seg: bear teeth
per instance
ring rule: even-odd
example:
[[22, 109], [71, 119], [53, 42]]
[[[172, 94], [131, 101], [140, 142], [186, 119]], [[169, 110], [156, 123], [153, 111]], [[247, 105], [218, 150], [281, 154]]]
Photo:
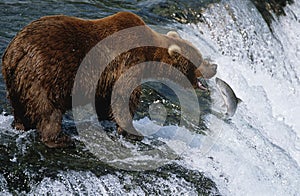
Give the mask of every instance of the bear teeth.
[[208, 89], [200, 82], [202, 81], [198, 81], [197, 84], [199, 89], [206, 91]]

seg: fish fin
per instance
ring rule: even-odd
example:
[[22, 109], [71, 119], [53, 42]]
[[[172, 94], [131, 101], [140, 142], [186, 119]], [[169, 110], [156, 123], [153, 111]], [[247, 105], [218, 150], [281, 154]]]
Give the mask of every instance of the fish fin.
[[239, 105], [242, 101], [243, 102], [240, 98], [237, 98], [237, 102]]

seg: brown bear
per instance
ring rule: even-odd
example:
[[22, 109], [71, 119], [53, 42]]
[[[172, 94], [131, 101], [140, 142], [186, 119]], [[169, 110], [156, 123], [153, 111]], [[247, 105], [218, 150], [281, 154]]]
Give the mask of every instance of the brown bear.
[[[25, 130], [37, 128], [43, 143], [50, 147], [63, 147], [70, 141], [69, 137], [61, 133], [62, 115], [72, 107], [72, 91], [76, 74], [82, 61], [91, 49], [102, 40], [124, 29], [141, 26], [145, 28], [144, 36], [152, 42], [151, 46], [136, 47], [121, 54], [107, 65], [104, 72], [99, 77], [95, 95], [95, 107], [99, 120], [114, 120], [114, 116], [111, 111], [111, 94], [114, 84], [122, 74], [131, 67], [143, 62], [151, 61], [162, 62], [176, 68], [187, 77], [194, 88], [205, 88], [198, 78], [210, 78], [216, 74], [217, 65], [210, 63], [203, 59], [199, 51], [189, 42], [180, 38], [178, 34], [172, 31], [165, 35], [156, 32], [146, 25], [140, 17], [132, 13], [126, 12], [121, 12], [104, 18], [93, 20], [88, 20], [60, 15], [43, 17], [29, 24], [16, 35], [7, 48], [2, 59], [2, 72], [7, 86], [8, 96], [13, 109], [14, 121], [13, 125], [15, 129]], [[130, 112], [132, 116], [139, 102], [140, 88], [136, 88], [130, 98]], [[122, 40], [123, 45], [136, 42], [136, 36], [128, 36], [127, 40]], [[89, 78], [87, 74], [80, 85], [87, 87]], [[189, 60], [190, 57], [196, 59], [196, 63]], [[162, 47], [156, 47], [152, 45], [159, 45]]]

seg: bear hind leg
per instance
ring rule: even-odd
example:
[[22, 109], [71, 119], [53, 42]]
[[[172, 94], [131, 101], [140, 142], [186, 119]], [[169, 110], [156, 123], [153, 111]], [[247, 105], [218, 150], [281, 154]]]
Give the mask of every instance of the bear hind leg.
[[37, 128], [40, 134], [41, 140], [45, 145], [51, 148], [62, 147], [66, 147], [70, 145], [71, 143], [71, 138], [63, 133], [62, 133], [61, 129], [62, 117], [62, 113], [59, 109], [54, 109], [46, 115], [43, 115], [40, 121], [37, 125]]
[[20, 121], [20, 118], [15, 115], [14, 114], [14, 119], [11, 126], [15, 129], [18, 130], [26, 131], [27, 129], [25, 127], [24, 122], [23, 124], [21, 119]]

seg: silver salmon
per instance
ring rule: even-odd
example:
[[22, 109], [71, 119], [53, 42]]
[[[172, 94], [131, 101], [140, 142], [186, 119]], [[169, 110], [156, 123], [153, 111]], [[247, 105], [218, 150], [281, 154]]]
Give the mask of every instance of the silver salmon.
[[217, 77], [216, 77], [215, 81], [216, 81], [217, 86], [221, 93], [223, 99], [225, 103], [227, 110], [226, 115], [230, 117], [231, 117], [235, 114], [238, 104], [243, 101], [237, 97], [231, 87], [224, 81]]

